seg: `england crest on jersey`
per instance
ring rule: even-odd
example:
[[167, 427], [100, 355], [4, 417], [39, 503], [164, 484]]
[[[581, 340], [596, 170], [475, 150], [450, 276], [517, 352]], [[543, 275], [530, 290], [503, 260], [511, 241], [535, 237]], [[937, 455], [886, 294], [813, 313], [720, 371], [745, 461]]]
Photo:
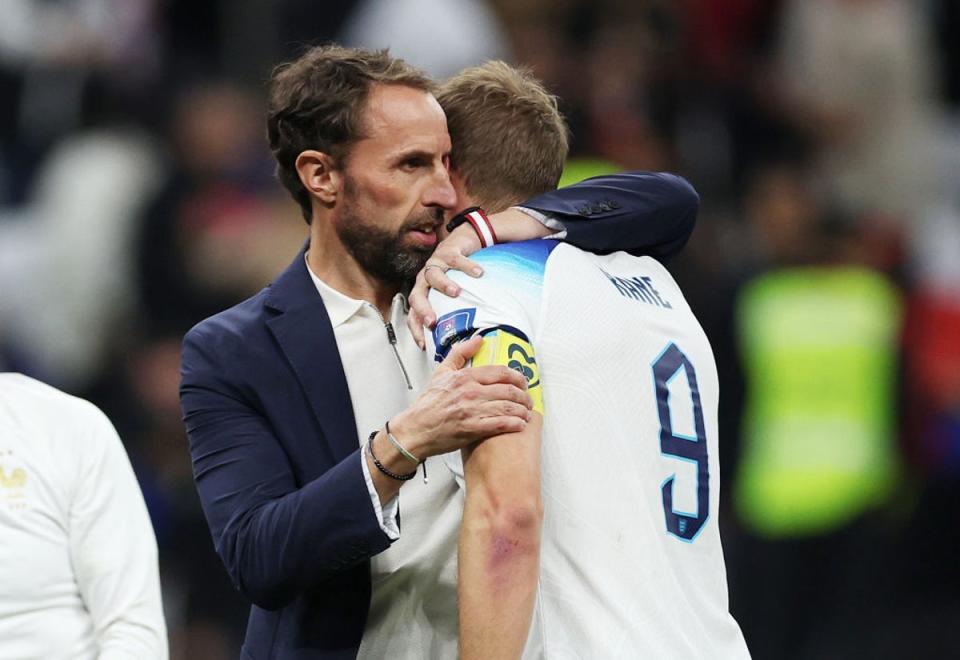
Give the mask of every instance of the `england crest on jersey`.
[[439, 318], [433, 331], [433, 338], [436, 351], [435, 361], [440, 362], [445, 358], [453, 344], [462, 339], [468, 338], [473, 334], [476, 308], [464, 308], [445, 314]]

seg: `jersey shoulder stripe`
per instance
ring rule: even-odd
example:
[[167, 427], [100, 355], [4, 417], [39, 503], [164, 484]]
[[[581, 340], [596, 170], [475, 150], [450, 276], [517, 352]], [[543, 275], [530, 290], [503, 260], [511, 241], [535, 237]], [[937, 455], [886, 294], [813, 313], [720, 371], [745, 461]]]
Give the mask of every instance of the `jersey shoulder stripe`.
[[483, 249], [471, 255], [471, 259], [485, 267], [485, 277], [490, 276], [492, 285], [494, 279], [498, 283], [502, 282], [511, 287], [520, 286], [542, 288], [547, 261], [551, 253], [559, 244], [557, 240], [540, 239], [520, 242], [501, 244]]

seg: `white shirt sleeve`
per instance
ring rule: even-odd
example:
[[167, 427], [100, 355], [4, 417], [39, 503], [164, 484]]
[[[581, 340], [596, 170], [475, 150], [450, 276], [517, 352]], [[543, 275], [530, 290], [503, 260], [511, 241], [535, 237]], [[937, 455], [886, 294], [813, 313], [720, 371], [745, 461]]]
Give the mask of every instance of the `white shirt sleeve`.
[[566, 228], [562, 221], [555, 217], [537, 210], [521, 206], [515, 206], [514, 208], [534, 219], [549, 229], [556, 232], [542, 238], [547, 239], [564, 240], [568, 234]]
[[99, 410], [87, 420], [86, 428], [77, 428], [77, 441], [83, 444], [70, 504], [69, 523], [70, 555], [82, 599], [92, 618], [99, 649], [99, 660], [143, 660], [164, 659], [168, 657], [166, 629], [162, 610], [156, 539], [140, 489], [119, 437], [107, 418]]
[[370, 473], [368, 464], [364, 456], [366, 449], [361, 449], [360, 458], [366, 484], [374, 510], [383, 532], [393, 541], [399, 539], [400, 531], [397, 522], [397, 512], [399, 504], [399, 498], [395, 496], [382, 506]]

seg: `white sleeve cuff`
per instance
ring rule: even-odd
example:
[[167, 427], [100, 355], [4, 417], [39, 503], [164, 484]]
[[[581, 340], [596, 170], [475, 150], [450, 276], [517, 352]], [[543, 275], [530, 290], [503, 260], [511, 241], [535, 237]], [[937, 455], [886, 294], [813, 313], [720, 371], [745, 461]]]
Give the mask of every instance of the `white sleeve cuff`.
[[371, 476], [368, 464], [365, 458], [365, 451], [361, 449], [360, 456], [365, 482], [370, 496], [374, 511], [378, 519], [381, 528], [391, 541], [397, 540], [400, 536], [400, 531], [397, 521], [397, 515], [399, 503], [399, 497], [395, 496], [382, 506]]
[[567, 232], [565, 227], [561, 221], [554, 217], [534, 209], [527, 208], [522, 206], [515, 206], [514, 208], [534, 219], [549, 229], [553, 229], [555, 233], [544, 237], [546, 239], [553, 239], [562, 240], [566, 238]]

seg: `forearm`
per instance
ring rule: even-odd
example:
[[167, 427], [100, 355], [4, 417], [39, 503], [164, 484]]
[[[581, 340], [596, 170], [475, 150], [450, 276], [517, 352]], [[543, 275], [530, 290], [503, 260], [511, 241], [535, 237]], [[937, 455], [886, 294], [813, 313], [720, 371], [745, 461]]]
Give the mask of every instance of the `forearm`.
[[551, 216], [562, 224], [566, 232], [564, 240], [582, 249], [597, 253], [606, 253], [621, 250], [638, 255], [648, 255], [667, 260], [681, 249], [692, 232], [699, 207], [699, 197], [693, 187], [682, 177], [666, 173], [648, 172], [625, 172], [617, 174], [595, 177], [523, 202], [522, 206]]
[[[243, 513], [228, 514], [229, 522], [221, 528], [216, 527], [209, 513], [216, 548], [237, 588], [255, 604], [270, 609], [284, 605], [303, 591], [315, 586], [330, 576], [348, 569], [389, 547], [391, 541], [382, 530], [376, 517], [362, 473], [361, 457], [355, 452], [316, 479], [281, 497], [255, 504]], [[202, 484], [198, 483], [206, 512], [211, 504]]]
[[539, 473], [539, 452], [542, 418], [536, 413], [526, 432], [495, 437], [482, 442], [465, 455], [466, 498], [459, 550], [460, 650], [463, 659], [519, 658], [527, 638], [537, 593], [542, 515]]
[[499, 243], [517, 242], [545, 237], [555, 232], [536, 219], [516, 208], [509, 208], [507, 210], [488, 216], [496, 234]]

